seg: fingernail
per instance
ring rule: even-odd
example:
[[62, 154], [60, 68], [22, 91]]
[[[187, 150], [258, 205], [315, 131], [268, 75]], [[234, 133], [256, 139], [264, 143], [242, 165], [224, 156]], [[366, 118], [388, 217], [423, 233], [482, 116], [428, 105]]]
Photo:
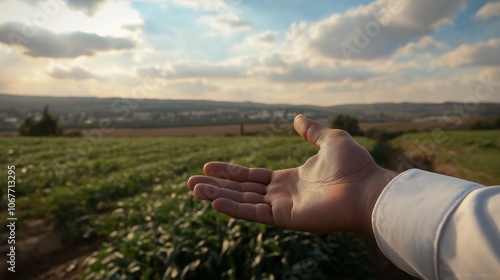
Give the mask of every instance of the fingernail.
[[305, 121], [305, 116], [302, 115], [302, 114], [298, 114], [300, 115], [297, 115], [295, 121], [297, 125], [297, 128], [302, 132], [304, 132], [306, 129], [306, 125], [304, 119]]

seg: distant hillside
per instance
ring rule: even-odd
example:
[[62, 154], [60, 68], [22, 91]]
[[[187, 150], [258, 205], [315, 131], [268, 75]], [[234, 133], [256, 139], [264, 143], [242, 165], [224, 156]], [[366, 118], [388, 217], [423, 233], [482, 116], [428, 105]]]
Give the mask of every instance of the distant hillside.
[[475, 111], [469, 111], [465, 109], [471, 106], [464, 107], [464, 103], [450, 102], [444, 103], [386, 103], [364, 104], [352, 104], [327, 107], [330, 111], [338, 113], [346, 113], [356, 116], [362, 120], [367, 121], [373, 120], [374, 118], [382, 120], [399, 121], [408, 121], [418, 119], [427, 118], [432, 119], [432, 117], [442, 117], [446, 112], [451, 111], [446, 117], [461, 117], [460, 109], [464, 111], [464, 117], [477, 116], [487, 117], [500, 115], [500, 103], [481, 103]]
[[[282, 105], [247, 102], [227, 102], [203, 100], [185, 100], [133, 99], [109, 98], [81, 97], [56, 97], [34, 96], [23, 96], [0, 94], [0, 112], [13, 109], [24, 111], [40, 111], [44, 105], [49, 105], [54, 113], [60, 113], [84, 111], [93, 111], [97, 112], [110, 111], [112, 104], [116, 107], [132, 104], [131, 109], [143, 112], [170, 111], [184, 111], [188, 110], [195, 111], [211, 111], [219, 109], [282, 109], [285, 107], [297, 110], [314, 110], [323, 111], [327, 108], [317, 106], [299, 105]], [[136, 104], [138, 108], [134, 108]]]
[[[0, 94], [0, 129], [15, 129], [26, 116], [39, 114], [45, 105], [49, 105], [51, 112], [59, 117], [66, 127], [84, 127], [95, 126], [100, 119], [109, 118], [113, 120], [117, 126], [126, 127], [155, 127], [250, 122], [265, 122], [277, 116], [289, 119], [298, 113], [305, 113], [318, 119], [327, 120], [338, 114], [350, 114], [364, 122], [375, 121], [411, 121], [417, 119], [425, 119], [430, 120], [442, 117], [444, 113], [457, 107], [463, 107], [463, 104], [450, 102], [438, 104], [434, 103], [388, 103], [366, 104], [351, 104], [325, 107], [306, 105], [271, 104], [247, 102], [225, 102], [202, 100], [161, 100], [151, 99], [135, 100], [115, 98], [75, 97], [57, 97], [23, 96]], [[470, 115], [485, 116], [491, 116], [500, 115], [500, 103], [483, 103]], [[451, 115], [460, 116], [452, 113]]]

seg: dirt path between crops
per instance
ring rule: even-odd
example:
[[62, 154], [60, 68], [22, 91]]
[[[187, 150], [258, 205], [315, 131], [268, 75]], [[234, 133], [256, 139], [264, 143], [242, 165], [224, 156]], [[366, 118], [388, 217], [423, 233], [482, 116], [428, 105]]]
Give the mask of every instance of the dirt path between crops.
[[417, 154], [413, 154], [408, 151], [401, 150], [399, 149], [395, 149], [388, 144], [385, 144], [383, 149], [386, 154], [388, 154], [387, 159], [383, 165], [386, 168], [394, 171], [400, 173], [409, 169], [416, 168], [427, 171], [436, 172], [436, 168], [433, 157], [420, 157], [422, 153]]
[[[42, 220], [36, 220], [21, 226], [16, 232], [16, 258], [15, 273], [7, 271], [7, 264], [1, 263], [0, 269], [5, 272], [2, 279], [18, 279], [27, 280], [31, 279], [42, 280], [74, 280], [79, 279], [82, 273], [83, 265], [84, 260], [93, 252], [98, 249], [96, 244], [91, 244], [77, 245], [73, 247], [71, 245], [62, 243], [62, 232], [55, 229], [46, 222]], [[1, 255], [7, 254], [8, 246], [4, 244], [0, 249]]]

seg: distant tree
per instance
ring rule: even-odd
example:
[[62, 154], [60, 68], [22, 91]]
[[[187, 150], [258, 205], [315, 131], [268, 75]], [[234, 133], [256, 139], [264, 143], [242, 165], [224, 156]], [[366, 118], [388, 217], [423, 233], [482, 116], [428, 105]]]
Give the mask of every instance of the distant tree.
[[498, 117], [486, 118], [476, 118], [468, 122], [468, 123], [465, 127], [466, 129], [473, 130], [480, 130], [495, 129], [499, 129], [500, 127], [500, 116], [496, 116]]
[[385, 142], [389, 140], [393, 139], [405, 133], [407, 133], [416, 132], [411, 130], [401, 131], [388, 131], [383, 129], [371, 128], [364, 133], [364, 136], [375, 140], [379, 142]]
[[353, 136], [359, 136], [363, 135], [363, 133], [359, 127], [359, 124], [357, 119], [346, 114], [340, 114], [336, 116], [335, 116], [330, 125], [332, 129], [333, 128], [340, 129], [344, 130], [348, 132]]
[[500, 116], [493, 118], [492, 123], [493, 128], [496, 129], [500, 129]]
[[41, 120], [37, 121], [32, 117], [28, 117], [21, 126], [19, 131], [21, 136], [58, 136], [62, 134], [63, 130], [58, 124], [58, 119], [54, 117], [50, 114], [48, 106], [45, 106]]
[[484, 120], [478, 118], [473, 120], [468, 124], [467, 129], [472, 130], [479, 130], [484, 129], [486, 128], [486, 124]]
[[23, 124], [21, 125], [20, 130], [19, 132], [21, 136], [27, 136], [34, 132], [33, 131], [36, 124], [36, 122], [33, 117], [29, 116], [31, 117], [26, 118]]

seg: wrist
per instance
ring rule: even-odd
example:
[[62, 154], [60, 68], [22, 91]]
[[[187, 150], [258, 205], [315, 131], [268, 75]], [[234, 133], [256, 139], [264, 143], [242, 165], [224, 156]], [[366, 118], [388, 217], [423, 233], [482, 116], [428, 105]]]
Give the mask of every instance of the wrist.
[[380, 167], [372, 174], [368, 183], [364, 187], [361, 191], [361, 196], [359, 200], [360, 205], [359, 206], [360, 214], [359, 218], [361, 223], [359, 232], [364, 235], [369, 237], [374, 238], [374, 235], [372, 225], [372, 216], [373, 210], [378, 199], [382, 192], [392, 179], [394, 179], [398, 174], [392, 171]]

